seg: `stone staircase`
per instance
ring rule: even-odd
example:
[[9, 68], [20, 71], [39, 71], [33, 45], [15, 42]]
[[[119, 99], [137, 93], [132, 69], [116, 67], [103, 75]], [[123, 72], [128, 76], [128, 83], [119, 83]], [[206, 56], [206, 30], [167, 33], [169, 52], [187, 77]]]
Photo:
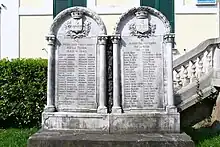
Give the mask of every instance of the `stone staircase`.
[[181, 126], [185, 126], [192, 125], [210, 116], [211, 116], [212, 110], [219, 92], [218, 90], [220, 85], [220, 38], [212, 38], [214, 39], [209, 39], [201, 43], [195, 48], [191, 50], [185, 54], [175, 59], [173, 63], [173, 74], [174, 84], [175, 100], [175, 104], [179, 110], [181, 114]]

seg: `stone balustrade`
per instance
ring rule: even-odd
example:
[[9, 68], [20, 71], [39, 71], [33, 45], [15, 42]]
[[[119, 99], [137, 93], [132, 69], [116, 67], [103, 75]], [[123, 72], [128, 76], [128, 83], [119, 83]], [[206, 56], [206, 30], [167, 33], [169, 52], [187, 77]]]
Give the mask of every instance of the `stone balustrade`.
[[201, 78], [207, 75], [215, 69], [220, 68], [220, 67], [218, 67], [220, 64], [215, 62], [218, 62], [218, 57], [219, 59], [220, 55], [218, 51], [215, 50], [219, 50], [219, 46], [218, 45], [220, 40], [219, 38], [217, 39], [210, 39], [203, 42], [194, 49], [181, 56], [175, 60], [174, 59], [173, 66], [173, 82], [175, 91], [177, 91], [193, 83], [198, 82], [199, 82]]

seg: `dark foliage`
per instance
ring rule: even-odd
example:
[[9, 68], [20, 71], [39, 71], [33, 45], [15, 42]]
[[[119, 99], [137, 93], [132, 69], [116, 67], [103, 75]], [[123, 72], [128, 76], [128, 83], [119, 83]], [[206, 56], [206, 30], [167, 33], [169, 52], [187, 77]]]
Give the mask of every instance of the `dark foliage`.
[[28, 127], [39, 126], [41, 121], [41, 114], [43, 110], [46, 100], [47, 75], [47, 60], [43, 59], [16, 59], [10, 60], [4, 59], [0, 61], [0, 127]]

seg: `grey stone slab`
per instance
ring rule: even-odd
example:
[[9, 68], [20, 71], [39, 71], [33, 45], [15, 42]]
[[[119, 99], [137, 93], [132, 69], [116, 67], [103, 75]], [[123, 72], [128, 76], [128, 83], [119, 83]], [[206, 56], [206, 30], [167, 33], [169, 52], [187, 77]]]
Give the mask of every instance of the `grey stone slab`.
[[165, 103], [164, 82], [164, 54], [162, 46], [162, 42], [163, 40], [162, 36], [154, 36], [150, 38], [144, 38], [140, 39], [135, 36], [121, 36], [121, 65], [122, 73], [121, 71], [122, 87], [122, 105], [124, 112], [129, 111], [129, 109], [151, 109], [163, 108]]
[[139, 133], [160, 132], [164, 132], [168, 133], [179, 132], [180, 128], [179, 113], [174, 112], [172, 113], [168, 113], [164, 110], [160, 112], [147, 112], [149, 113], [139, 111], [138, 113], [133, 112], [129, 113], [107, 114], [85, 113], [61, 112], [43, 112], [43, 128], [50, 130], [71, 130], [75, 132], [87, 132], [120, 133]]
[[97, 59], [98, 55], [96, 45], [97, 47], [97, 37], [91, 37], [81, 38], [74, 40], [70, 38], [66, 38], [62, 36], [58, 36], [60, 44], [57, 48], [56, 65], [56, 90], [55, 88], [56, 94], [56, 107], [58, 111], [73, 111], [77, 112], [84, 111], [91, 111], [95, 112], [98, 106], [97, 102], [99, 96], [97, 90], [98, 81], [99, 75], [98, 77], [97, 71], [99, 68], [99, 64], [97, 64]]
[[176, 133], [164, 134], [155, 133], [147, 134], [94, 134], [90, 133], [84, 134], [79, 134], [68, 132], [57, 132], [59, 131], [53, 132], [43, 131], [35, 134], [30, 137], [28, 141], [28, 147], [195, 147], [194, 143], [193, 142], [189, 136], [183, 133], [184, 134], [174, 134]]
[[70, 130], [74, 132], [97, 132], [108, 133], [109, 131], [109, 117], [107, 114], [87, 113], [82, 113], [64, 112], [44, 112], [42, 115], [43, 119], [43, 123], [42, 126], [44, 129], [53, 130]]
[[175, 113], [159, 112], [143, 113], [139, 112], [140, 113], [136, 113], [116, 114], [111, 114], [110, 117], [110, 123], [109, 125], [110, 129], [110, 133], [149, 133], [158, 132], [175, 133], [179, 132], [180, 128], [180, 118], [179, 113]]

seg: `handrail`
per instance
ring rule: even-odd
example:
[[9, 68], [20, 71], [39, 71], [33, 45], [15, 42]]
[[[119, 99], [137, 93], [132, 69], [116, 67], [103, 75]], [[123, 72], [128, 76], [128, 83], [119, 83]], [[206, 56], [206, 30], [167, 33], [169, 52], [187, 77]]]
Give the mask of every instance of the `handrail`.
[[190, 60], [201, 53], [205, 51], [206, 51], [206, 50], [208, 47], [218, 43], [220, 43], [220, 38], [210, 38], [212, 39], [208, 39], [202, 42], [196, 47], [185, 54], [179, 57], [173, 61], [173, 68], [175, 68], [181, 65]]

